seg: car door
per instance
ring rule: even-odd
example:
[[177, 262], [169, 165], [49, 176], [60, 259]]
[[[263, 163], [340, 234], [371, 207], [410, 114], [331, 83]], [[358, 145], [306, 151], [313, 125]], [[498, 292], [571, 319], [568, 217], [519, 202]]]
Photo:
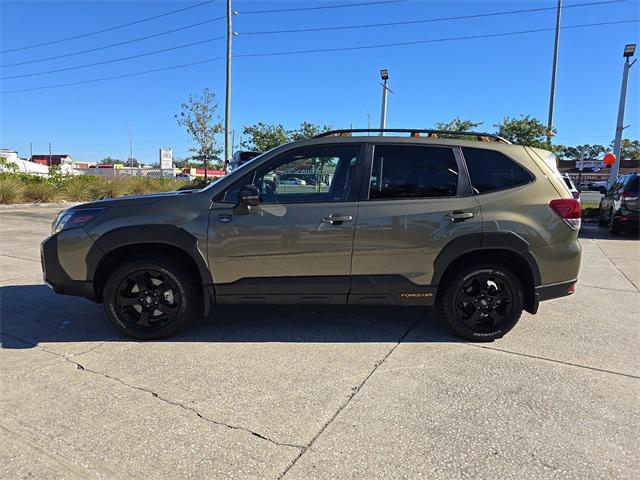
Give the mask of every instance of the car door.
[[[357, 213], [357, 192], [353, 185], [356, 172], [361, 155], [361, 144], [346, 143], [340, 144], [311, 146], [289, 150], [248, 173], [215, 199], [210, 212], [208, 255], [215, 287], [217, 301], [230, 303], [243, 302], [293, 302], [300, 301], [336, 303], [345, 302], [349, 287], [352, 249]], [[248, 207], [237, 204], [238, 191], [247, 184], [254, 184], [260, 191], [260, 204], [256, 207]]]
[[479, 205], [471, 194], [468, 178], [458, 150], [450, 147], [414, 144], [385, 144], [371, 145], [368, 156], [371, 175], [367, 186], [363, 184], [362, 200], [359, 205], [354, 244], [352, 267], [352, 284], [349, 303], [369, 303], [432, 304], [436, 287], [431, 285], [434, 269], [434, 261], [443, 248], [459, 237], [465, 236], [465, 248], [480, 248], [482, 221]]

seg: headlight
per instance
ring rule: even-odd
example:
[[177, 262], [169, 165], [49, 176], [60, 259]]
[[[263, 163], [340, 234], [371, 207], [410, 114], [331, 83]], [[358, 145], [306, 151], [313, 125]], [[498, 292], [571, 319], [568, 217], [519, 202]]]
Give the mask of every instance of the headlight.
[[54, 234], [64, 230], [83, 226], [95, 218], [106, 209], [104, 208], [89, 208], [91, 209], [69, 210], [65, 210], [59, 214], [52, 227], [52, 233]]

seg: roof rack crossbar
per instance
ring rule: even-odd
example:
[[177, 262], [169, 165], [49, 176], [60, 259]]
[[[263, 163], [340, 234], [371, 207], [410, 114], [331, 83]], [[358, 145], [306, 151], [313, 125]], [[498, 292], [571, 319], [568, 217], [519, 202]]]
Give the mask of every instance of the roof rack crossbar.
[[427, 129], [337, 129], [318, 134], [313, 138], [319, 138], [333, 136], [350, 136], [354, 133], [409, 133], [411, 137], [419, 137], [423, 134], [430, 138], [437, 138], [443, 135], [458, 136], [471, 136], [480, 141], [493, 141], [508, 144], [512, 143], [499, 135], [484, 132], [462, 131], [439, 130]]

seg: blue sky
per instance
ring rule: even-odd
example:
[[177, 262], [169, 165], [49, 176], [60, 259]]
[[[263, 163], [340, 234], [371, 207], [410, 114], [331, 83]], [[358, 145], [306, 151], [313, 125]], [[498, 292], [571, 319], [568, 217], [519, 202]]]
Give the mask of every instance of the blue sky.
[[[457, 116], [484, 122], [483, 129], [493, 130], [492, 124], [508, 115], [531, 114], [546, 122], [550, 81], [553, 31], [519, 35], [325, 53], [234, 58], [232, 124], [238, 142], [243, 126], [258, 122], [281, 123], [292, 129], [304, 120], [341, 127], [366, 127], [368, 113], [373, 127], [379, 123], [380, 100], [379, 69], [386, 66], [390, 72], [389, 127], [429, 127]], [[28, 156], [31, 141], [35, 153], [47, 153], [50, 140], [55, 153], [69, 153], [77, 160], [98, 160], [106, 156], [126, 159], [129, 150], [128, 129], [133, 128], [134, 156], [146, 163], [157, 161], [158, 147], [173, 147], [176, 156], [188, 156], [189, 138], [174, 118], [182, 101], [207, 87], [217, 94], [222, 115], [224, 96], [224, 60], [200, 65], [107, 81], [2, 95], [0, 147], [17, 149], [22, 157]], [[236, 1], [234, 55], [354, 46], [501, 33], [554, 27], [554, 10], [529, 13], [396, 26], [323, 32], [252, 35], [248, 32], [402, 21], [555, 6], [555, 0], [525, 1], [411, 1], [359, 7], [264, 14], [242, 13], [257, 10], [358, 3], [364, 0]], [[625, 44], [639, 42], [638, 22], [561, 31], [555, 122], [558, 143], [609, 143], [614, 133]], [[159, 50], [224, 35], [224, 20], [134, 43], [70, 57], [17, 66], [6, 65], [93, 48], [169, 30], [224, 15], [226, 2], [219, 0], [177, 14], [76, 40], [2, 54], [2, 77], [53, 70]], [[171, 11], [203, 1], [10, 1], [2, 0], [0, 27], [1, 51], [92, 31]], [[224, 56], [226, 43], [220, 40], [155, 55], [52, 74], [2, 80], [0, 90], [16, 90], [132, 73]], [[565, 9], [561, 23], [566, 26], [588, 23], [639, 19], [638, 0]], [[625, 124], [632, 124], [625, 132], [626, 137], [640, 138], [639, 66], [631, 71]], [[585, 4], [585, 0], [564, 1], [564, 5]]]

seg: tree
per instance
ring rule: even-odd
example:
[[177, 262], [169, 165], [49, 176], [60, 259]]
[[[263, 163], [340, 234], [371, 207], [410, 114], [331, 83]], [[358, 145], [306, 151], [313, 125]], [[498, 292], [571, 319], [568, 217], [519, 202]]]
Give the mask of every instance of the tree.
[[[623, 139], [621, 145], [621, 152], [620, 156], [622, 161], [640, 161], [640, 140], [635, 140]], [[611, 144], [611, 149], [613, 150], [613, 141]]]
[[289, 132], [287, 132], [283, 125], [279, 124], [275, 125], [268, 125], [262, 122], [252, 125], [243, 127], [243, 134], [250, 137], [241, 143], [241, 147], [250, 150], [254, 150], [264, 152], [290, 141]]
[[224, 165], [220, 160], [220, 155], [223, 150], [219, 145], [215, 136], [223, 131], [223, 127], [218, 116], [216, 119], [216, 113], [218, 106], [216, 102], [214, 93], [205, 88], [201, 97], [196, 95], [189, 95], [188, 101], [181, 104], [181, 112], [175, 116], [178, 124], [185, 127], [188, 133], [198, 146], [189, 149], [196, 154], [191, 158], [204, 162], [206, 180], [206, 170], [208, 162], [216, 160], [214, 166], [219, 168]]
[[312, 137], [332, 128], [326, 125], [322, 126], [304, 121], [297, 129], [291, 130], [286, 130], [282, 124], [270, 125], [261, 122], [243, 128], [243, 135], [250, 136], [240, 144], [242, 148], [264, 152], [283, 144]]
[[573, 146], [568, 147], [560, 146], [556, 147], [557, 153], [561, 160], [566, 161], [593, 160], [601, 160], [606, 150], [606, 149], [603, 145], [593, 144], [587, 144], [583, 145]]
[[[520, 118], [505, 117], [501, 122], [493, 125], [498, 129], [497, 134], [512, 142], [520, 145], [548, 149], [550, 149], [546, 142], [547, 127], [537, 119], [528, 115], [520, 115]], [[555, 135], [555, 129], [551, 132]]]
[[456, 117], [448, 122], [440, 122], [436, 123], [436, 130], [462, 131], [472, 131], [477, 127], [483, 124], [483, 122], [476, 122], [469, 120], [463, 120], [458, 117]]
[[122, 160], [113, 158], [109, 156], [105, 157], [97, 163], [109, 165], [120, 163], [121, 164], [125, 163]]

